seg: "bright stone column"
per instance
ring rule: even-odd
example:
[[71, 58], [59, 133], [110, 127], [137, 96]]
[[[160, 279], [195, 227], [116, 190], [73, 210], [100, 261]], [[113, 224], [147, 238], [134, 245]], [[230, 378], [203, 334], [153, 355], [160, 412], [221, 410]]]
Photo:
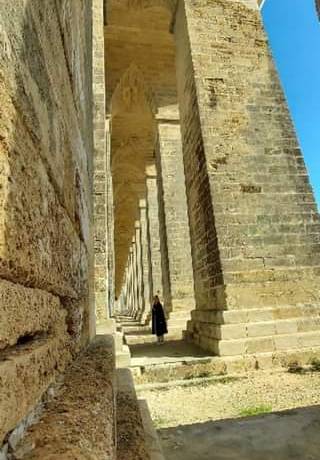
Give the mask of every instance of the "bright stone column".
[[143, 288], [144, 290], [143, 281], [143, 274], [142, 259], [141, 236], [141, 228], [140, 221], [135, 221], [135, 240], [136, 256], [137, 290], [137, 304], [138, 302], [137, 318], [140, 319], [144, 310], [144, 299]]
[[148, 168], [146, 181], [147, 195], [147, 217], [149, 241], [149, 245], [151, 266], [149, 283], [150, 287], [150, 296], [152, 299], [154, 295], [158, 294], [161, 298], [163, 297], [162, 276], [162, 269], [160, 245], [159, 217], [158, 198], [158, 190], [156, 173], [156, 169], [154, 166]]
[[163, 276], [164, 284], [164, 297], [166, 309], [176, 311], [183, 310], [190, 311], [195, 306], [194, 299], [193, 278], [189, 227], [182, 152], [180, 125], [177, 120], [158, 120], [158, 143], [156, 151], [156, 155], [158, 178], [160, 218], [160, 236], [163, 267], [166, 276]]
[[148, 226], [147, 217], [146, 200], [140, 200], [139, 204], [140, 212], [140, 221], [141, 231], [140, 230], [141, 245], [142, 274], [143, 294], [143, 303], [142, 322], [145, 322], [150, 314], [151, 309], [150, 286], [151, 271], [150, 252], [149, 241]]

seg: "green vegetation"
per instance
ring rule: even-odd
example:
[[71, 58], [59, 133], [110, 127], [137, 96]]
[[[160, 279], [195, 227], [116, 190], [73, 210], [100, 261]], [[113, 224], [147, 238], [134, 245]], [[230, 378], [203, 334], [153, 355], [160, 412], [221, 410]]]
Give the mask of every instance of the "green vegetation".
[[264, 414], [272, 412], [272, 407], [268, 405], [262, 405], [260, 406], [243, 408], [240, 412], [239, 415], [244, 417], [247, 416], [255, 416]]

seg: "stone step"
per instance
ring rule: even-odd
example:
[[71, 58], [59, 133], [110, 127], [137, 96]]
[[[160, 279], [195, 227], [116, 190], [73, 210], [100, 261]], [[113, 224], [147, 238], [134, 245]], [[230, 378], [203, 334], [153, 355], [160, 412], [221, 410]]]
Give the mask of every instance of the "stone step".
[[168, 312], [168, 316], [171, 318], [190, 318], [191, 316], [192, 311], [195, 311], [193, 310], [175, 310], [171, 312]]
[[287, 319], [301, 317], [308, 317], [312, 316], [316, 317], [320, 317], [320, 306], [315, 306], [285, 306], [279, 307], [259, 308], [255, 309], [255, 308], [236, 310], [193, 310], [191, 316], [193, 321], [197, 321], [218, 324], [216, 325], [223, 324], [247, 323], [283, 319]]
[[[126, 344], [130, 346], [131, 345], [153, 343], [157, 342], [157, 337], [150, 333], [148, 334], [130, 335], [126, 335], [125, 338]], [[165, 335], [165, 340], [167, 341], [180, 340], [183, 338], [183, 332], [181, 328], [176, 328], [178, 329], [171, 329], [168, 334]]]
[[188, 321], [188, 318], [182, 319], [171, 319], [171, 318], [167, 321], [168, 329], [175, 328], [180, 328], [178, 327], [185, 329]]
[[158, 383], [166, 383], [178, 380], [189, 382], [193, 379], [208, 379], [214, 377], [228, 376], [235, 377], [245, 375], [250, 371], [263, 370], [287, 370], [290, 364], [294, 362], [300, 365], [308, 365], [314, 358], [320, 359], [320, 346], [313, 346], [299, 349], [242, 355], [226, 356], [214, 356], [187, 358], [189, 359], [182, 358], [178, 361], [170, 362], [148, 363], [132, 366], [131, 369], [136, 385], [144, 385]]
[[122, 350], [122, 348], [124, 341], [123, 333], [118, 331], [114, 334], [115, 346], [116, 351], [118, 351]]
[[251, 338], [226, 340], [220, 340], [201, 334], [193, 333], [191, 336], [187, 333], [185, 337], [202, 347], [209, 350], [219, 356], [226, 356], [258, 354], [261, 353], [301, 349], [315, 346], [320, 346], [320, 330], [316, 331], [304, 332], [271, 336], [264, 336]]
[[223, 340], [271, 336], [296, 333], [301, 332], [308, 332], [320, 330], [320, 318], [309, 317], [302, 318], [297, 318], [250, 323], [228, 324], [217, 326], [213, 324], [203, 323], [196, 323], [188, 322], [188, 331], [196, 331], [200, 334], [206, 335], [216, 339]]
[[123, 327], [123, 330], [124, 334], [135, 334], [135, 333], [144, 331], [147, 332], [151, 332], [151, 327], [148, 325], [141, 325], [137, 326], [127, 326]]
[[117, 369], [122, 368], [126, 368], [130, 367], [131, 361], [131, 355], [129, 347], [123, 343], [122, 348], [120, 351], [116, 351], [116, 367]]
[[122, 330], [123, 329], [127, 327], [137, 327], [141, 326], [141, 323], [142, 322], [134, 320], [136, 321], [126, 322], [121, 323]]

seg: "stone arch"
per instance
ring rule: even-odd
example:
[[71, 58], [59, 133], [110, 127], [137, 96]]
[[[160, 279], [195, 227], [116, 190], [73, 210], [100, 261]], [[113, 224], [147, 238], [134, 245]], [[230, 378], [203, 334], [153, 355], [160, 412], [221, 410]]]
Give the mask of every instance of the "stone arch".
[[145, 81], [142, 72], [136, 64], [132, 63], [125, 72], [118, 83], [117, 87], [115, 89], [111, 99], [111, 116], [113, 117], [122, 111], [125, 110], [129, 111], [131, 107], [135, 106], [137, 109], [137, 105], [142, 102], [148, 107], [152, 115], [156, 116], [158, 109], [158, 105], [156, 101], [156, 98], [153, 92]]
[[[113, 190], [115, 225], [115, 251], [116, 271], [115, 275], [116, 289], [118, 295], [123, 279], [123, 275], [134, 230], [134, 223], [139, 217], [139, 200], [145, 196], [145, 167], [148, 155], [151, 148], [151, 143], [146, 145], [146, 141], [138, 138], [129, 138], [113, 150], [112, 157], [111, 171], [113, 179]], [[151, 114], [149, 121], [151, 123]]]
[[[138, 9], [157, 8], [162, 7], [169, 11], [171, 14], [175, 11], [177, 0], [126, 0], [126, 7], [129, 9]], [[121, 1], [123, 0], [119, 0], [117, 1]]]

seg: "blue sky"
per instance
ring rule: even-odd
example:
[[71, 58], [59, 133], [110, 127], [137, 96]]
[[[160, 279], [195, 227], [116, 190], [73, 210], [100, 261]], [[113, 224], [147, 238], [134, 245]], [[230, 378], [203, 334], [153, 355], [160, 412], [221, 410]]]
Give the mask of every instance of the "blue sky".
[[262, 13], [272, 50], [289, 105], [304, 156], [311, 178], [311, 182], [315, 192], [319, 209], [320, 207], [320, 23], [317, 18], [315, 10], [314, 0], [266, 0]]

